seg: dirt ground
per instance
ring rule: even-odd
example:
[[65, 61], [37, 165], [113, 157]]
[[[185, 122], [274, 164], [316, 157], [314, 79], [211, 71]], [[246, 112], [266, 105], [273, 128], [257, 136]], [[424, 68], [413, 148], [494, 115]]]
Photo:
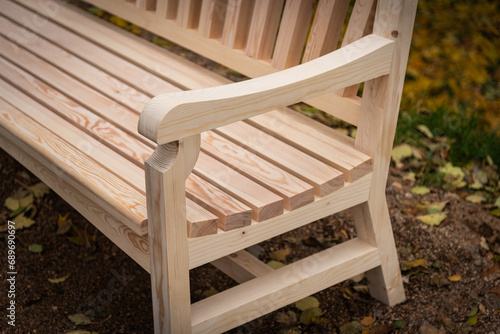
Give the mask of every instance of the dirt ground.
[[[405, 302], [394, 307], [388, 307], [371, 298], [366, 289], [366, 278], [358, 277], [313, 295], [319, 300], [319, 311], [311, 318], [293, 304], [233, 330], [230, 333], [426, 333], [500, 333], [500, 264], [493, 255], [500, 247], [499, 242], [500, 220], [492, 216], [480, 205], [468, 203], [455, 194], [434, 190], [426, 196], [412, 195], [410, 186], [397, 177], [390, 176], [387, 192], [407, 298]], [[28, 228], [16, 231], [16, 310], [15, 327], [8, 325], [6, 316], [7, 300], [7, 233], [4, 228], [0, 234], [0, 251], [1, 307], [0, 333], [64, 333], [79, 329], [83, 333], [152, 333], [152, 312], [149, 275], [65, 202], [52, 191], [33, 202], [37, 209], [33, 217], [35, 224]], [[352, 220], [347, 211], [254, 246], [251, 251], [265, 261], [278, 258], [274, 250], [290, 249], [280, 254], [282, 262], [291, 262], [354, 236]], [[0, 204], [20, 189], [38, 183], [37, 179], [3, 151], [0, 151]], [[191, 271], [191, 290], [193, 302], [209, 294], [235, 285], [234, 281], [209, 265]], [[450, 216], [438, 227], [427, 226], [415, 218], [419, 201], [424, 200], [432, 201], [449, 201], [446, 208]], [[78, 231], [85, 231], [88, 237], [85, 245], [80, 245], [65, 234], [57, 234], [59, 215], [67, 215]], [[91, 323], [77, 325], [67, 317], [76, 314], [84, 314]], [[9, 211], [1, 207], [0, 226], [7, 223]], [[27, 248], [34, 244], [42, 245], [43, 251], [38, 254]], [[56, 284], [48, 280], [58, 278], [64, 280]], [[485, 250], [485, 242], [491, 250]]]

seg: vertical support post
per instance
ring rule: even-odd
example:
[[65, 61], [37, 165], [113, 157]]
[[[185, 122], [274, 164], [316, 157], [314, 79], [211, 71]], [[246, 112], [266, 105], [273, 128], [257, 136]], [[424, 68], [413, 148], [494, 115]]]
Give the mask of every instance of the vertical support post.
[[185, 186], [186, 179], [193, 168], [200, 150], [200, 136], [196, 135], [179, 141], [158, 146], [152, 156], [145, 161], [149, 237], [150, 247], [152, 293], [155, 333], [191, 333], [191, 309], [189, 285], [189, 266], [186, 211]]
[[385, 195], [385, 189], [392, 147], [394, 138], [410, 44], [417, 4], [417, 0], [379, 0], [374, 23], [374, 33], [384, 37], [395, 40], [396, 45], [390, 74], [365, 83], [355, 147], [374, 158], [374, 168], [371, 188], [368, 201], [353, 208], [352, 211], [359, 237], [377, 246], [380, 252], [381, 266], [372, 270], [367, 273], [370, 284], [370, 291], [372, 296], [387, 304], [392, 305], [404, 301], [405, 297], [391, 223]]

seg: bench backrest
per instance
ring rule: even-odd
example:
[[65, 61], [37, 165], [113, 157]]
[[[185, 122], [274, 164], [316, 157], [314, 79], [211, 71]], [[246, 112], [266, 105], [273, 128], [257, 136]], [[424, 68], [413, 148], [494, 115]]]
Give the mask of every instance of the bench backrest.
[[[87, 0], [91, 3], [190, 50], [250, 77], [257, 77], [300, 64], [328, 53], [359, 39], [372, 32], [377, 0], [245, 0]], [[360, 102], [357, 97], [358, 85], [344, 89], [336, 93], [317, 98], [307, 102], [352, 124], [357, 125], [359, 116]], [[331, 108], [332, 100], [336, 102], [336, 108]], [[350, 97], [340, 101], [339, 96]], [[345, 23], [348, 23], [344, 32]]]
[[[251, 77], [264, 75], [311, 60], [360, 39], [371, 33], [396, 41], [390, 74], [365, 82], [362, 98], [357, 96], [359, 84], [305, 101], [307, 103], [359, 127], [355, 143], [356, 148], [375, 158], [374, 170], [377, 182], [385, 185], [397, 120], [417, 4], [417, 0], [351, 0], [318, 0], [122, 0], [87, 0], [87, 1], [186, 48]], [[347, 22], [345, 33], [343, 28]]]

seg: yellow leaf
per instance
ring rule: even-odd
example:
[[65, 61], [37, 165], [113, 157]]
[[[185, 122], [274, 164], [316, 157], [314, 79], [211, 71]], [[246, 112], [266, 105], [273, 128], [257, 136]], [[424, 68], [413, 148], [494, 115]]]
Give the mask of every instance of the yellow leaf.
[[420, 258], [406, 263], [406, 267], [409, 269], [417, 267], [425, 267], [426, 265], [426, 260], [424, 258]]
[[448, 213], [449, 212], [440, 212], [436, 213], [415, 217], [424, 223], [431, 226], [439, 226], [443, 220], [447, 217]]
[[460, 274], [456, 274], [456, 275], [449, 276], [448, 279], [448, 280], [452, 282], [456, 282], [461, 280], [461, 276]]
[[412, 188], [411, 192], [416, 195], [424, 195], [430, 193], [430, 189], [424, 186], [417, 186]]
[[486, 199], [484, 195], [480, 193], [473, 193], [475, 194], [468, 195], [466, 198], [466, 200], [472, 203], [480, 203], [485, 201]]
[[416, 176], [414, 172], [411, 172], [407, 173], [407, 174], [403, 176], [403, 180], [408, 181], [415, 182], [416, 180]]
[[416, 127], [418, 130], [429, 138], [433, 138], [433, 134], [432, 133], [426, 125], [420, 124], [421, 125], [417, 125]]
[[111, 16], [109, 20], [112, 23], [122, 28], [126, 27], [129, 24], [125, 20], [117, 16]]
[[401, 161], [412, 156], [413, 152], [413, 151], [410, 145], [406, 144], [402, 144], [397, 146], [393, 148], [391, 155], [392, 158], [396, 165], [396, 167], [400, 167], [401, 165]]
[[449, 201], [443, 201], [441, 202], [437, 202], [430, 204], [427, 206], [427, 210], [429, 214], [437, 213], [442, 211]]

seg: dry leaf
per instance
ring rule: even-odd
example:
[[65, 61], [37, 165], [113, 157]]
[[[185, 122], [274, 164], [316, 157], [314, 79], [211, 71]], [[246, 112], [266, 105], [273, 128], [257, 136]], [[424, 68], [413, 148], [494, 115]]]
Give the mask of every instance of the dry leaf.
[[286, 262], [286, 260], [287, 256], [291, 253], [291, 249], [289, 248], [284, 248], [286, 249], [277, 250], [270, 253], [270, 258], [273, 260], [284, 262]]
[[361, 320], [361, 324], [366, 327], [372, 328], [375, 321], [375, 319], [373, 317], [369, 316], [367, 317], [366, 317]]
[[65, 275], [65, 276], [57, 278], [50, 278], [48, 279], [50, 283], [57, 284], [65, 281], [69, 276], [70, 275]]
[[418, 259], [416, 259], [407, 263], [406, 262], [406, 267], [409, 269], [417, 267], [425, 267], [426, 265], [426, 260], [422, 258]]
[[415, 127], [419, 130], [419, 131], [425, 135], [430, 139], [433, 138], [433, 135], [429, 128], [426, 125], [420, 124]]
[[83, 314], [79, 313], [76, 314], [68, 315], [69, 320], [75, 324], [76, 325], [86, 325], [91, 323], [91, 321], [89, 317]]
[[267, 261], [267, 265], [276, 270], [277, 269], [281, 268], [285, 266], [285, 264], [281, 262], [273, 260], [272, 260], [268, 262]]
[[320, 303], [319, 303], [318, 299], [312, 296], [308, 296], [300, 300], [295, 303], [295, 307], [296, 307], [301, 310], [304, 311], [310, 308], [315, 308], [319, 307]]
[[424, 195], [430, 193], [430, 189], [424, 186], [417, 186], [412, 188], [411, 192], [416, 195]]
[[452, 282], [456, 282], [461, 280], [461, 276], [460, 274], [456, 274], [456, 275], [449, 276], [448, 279], [448, 280]]
[[432, 203], [427, 206], [427, 210], [429, 214], [437, 213], [442, 211], [445, 207], [449, 201], [444, 201], [440, 202], [436, 202]]
[[415, 217], [424, 223], [431, 226], [439, 226], [443, 220], [447, 218], [448, 212], [440, 212], [436, 213]]
[[476, 193], [469, 195], [465, 198], [468, 201], [472, 203], [480, 203], [486, 201], [486, 199], [484, 195], [482, 193], [476, 192]]
[[33, 193], [33, 195], [37, 198], [39, 198], [49, 193], [50, 190], [49, 187], [42, 182], [39, 182], [27, 188]]
[[413, 155], [413, 151], [410, 145], [406, 144], [395, 146], [392, 150], [391, 156], [396, 165], [396, 167], [400, 167], [402, 166], [401, 161], [412, 156]]
[[13, 219], [13, 221], [15, 224], [15, 229], [18, 230], [31, 227], [34, 223], [35, 225], [35, 221], [25, 216], [23, 215], [25, 214], [20, 214]]

